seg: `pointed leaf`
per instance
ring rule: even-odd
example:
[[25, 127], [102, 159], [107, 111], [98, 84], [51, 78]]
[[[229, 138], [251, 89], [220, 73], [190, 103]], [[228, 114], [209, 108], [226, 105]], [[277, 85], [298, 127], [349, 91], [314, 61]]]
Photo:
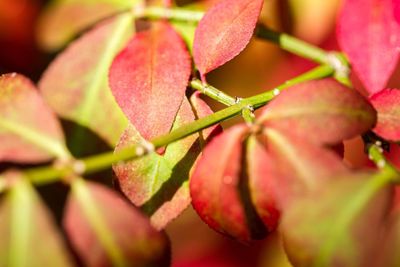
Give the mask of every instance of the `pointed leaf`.
[[149, 266], [168, 266], [167, 249], [167, 239], [164, 234], [158, 232], [150, 226], [148, 219], [123, 200], [119, 195], [103, 186], [86, 182], [80, 179], [75, 179], [72, 185], [72, 191], [68, 200], [63, 224], [74, 248], [86, 266], [93, 267], [120, 266], [130, 266], [134, 267]]
[[370, 100], [372, 104], [377, 111], [378, 115], [378, 119], [376, 127], [373, 130], [375, 133], [384, 138], [391, 141], [400, 141], [400, 90], [396, 89], [385, 89], [371, 97]]
[[203, 153], [194, 170], [190, 180], [190, 192], [192, 199], [192, 205], [203, 221], [216, 231], [236, 238], [243, 241], [249, 241], [252, 237], [247, 225], [244, 207], [242, 204], [239, 190], [237, 189], [240, 181], [242, 143], [247, 135], [248, 127], [241, 125], [237, 125], [218, 136], [207, 146]]
[[362, 266], [367, 266], [376, 254], [373, 249], [377, 238], [380, 233], [382, 223], [390, 203], [390, 189], [382, 184], [382, 180], [377, 176], [381, 174], [372, 175], [368, 174], [360, 174], [344, 177], [339, 177], [328, 184], [320, 188], [304, 198], [297, 201], [284, 213], [281, 226], [286, 252], [291, 262], [296, 266], [316, 266], [320, 267], [339, 266], [343, 267]]
[[264, 0], [222, 0], [207, 12], [200, 22], [196, 30], [194, 42], [193, 53], [196, 65], [202, 76], [222, 65], [236, 56], [244, 49], [249, 42], [251, 38], [260, 14]]
[[143, 137], [148, 140], [160, 135], [168, 133], [171, 128], [174, 119], [185, 95], [185, 91], [187, 86], [191, 70], [190, 58], [183, 42], [178, 34], [165, 22], [154, 23], [150, 30], [139, 33], [131, 40], [126, 48], [117, 56], [112, 65], [109, 76], [111, 89], [118, 103], [128, 118]]
[[21, 75], [13, 74], [0, 75], [0, 161], [28, 162], [33, 163], [49, 160], [55, 157], [65, 159], [69, 157], [69, 152], [65, 146], [63, 133], [60, 125], [54, 113], [47, 107], [31, 81]]
[[280, 132], [273, 129], [265, 129], [263, 133], [266, 137], [267, 149], [273, 160], [275, 167], [279, 170], [279, 175], [277, 179], [273, 180], [274, 183], [272, 187], [276, 189], [276, 193], [280, 206], [284, 206], [297, 198], [298, 196], [314, 190], [328, 181], [334, 176], [340, 175], [348, 172], [348, 170], [342, 162], [342, 160], [334, 152], [314, 144], [306, 139], [292, 134]]
[[[131, 201], [149, 215], [152, 225], [157, 229], [163, 229], [168, 223], [179, 215], [187, 208], [190, 203], [190, 198], [188, 186], [188, 179], [190, 170], [201, 150], [201, 147], [214, 133], [219, 131], [219, 127], [212, 127], [203, 131], [200, 137], [193, 135], [167, 146], [164, 154], [160, 155], [154, 152], [142, 158], [126, 163], [117, 164], [113, 167], [116, 174], [120, 188]], [[192, 108], [185, 98], [175, 120], [173, 128], [177, 128], [186, 123], [192, 122], [195, 118], [191, 109], [196, 110], [197, 116], [202, 117], [211, 114], [209, 107], [196, 94], [191, 97]], [[125, 147], [143, 141], [136, 129], [131, 125], [124, 133], [115, 151], [117, 151]]]
[[192, 198], [192, 204], [199, 215], [209, 226], [215, 230], [244, 242], [265, 237], [267, 233], [275, 229], [277, 225], [279, 214], [275, 205], [275, 195], [268, 181], [274, 178], [274, 167], [271, 158], [254, 136], [248, 137], [249, 129], [244, 125], [239, 125], [231, 128], [214, 139], [205, 149], [193, 172], [190, 182], [190, 190]]
[[102, 23], [73, 43], [52, 62], [39, 83], [39, 87], [47, 101], [60, 116], [78, 123], [89, 128], [100, 135], [111, 146], [115, 146], [119, 139], [127, 124], [127, 120], [115, 100], [108, 85], [108, 72], [114, 58], [121, 48], [125, 45], [132, 34], [133, 30], [133, 16], [125, 14]]
[[265, 146], [256, 136], [250, 136], [247, 141], [247, 151], [246, 166], [247, 170], [249, 187], [252, 202], [260, 218], [270, 231], [274, 230], [278, 225], [280, 217], [280, 212], [277, 200], [278, 194], [275, 180], [279, 178], [274, 159]]
[[265, 126], [302, 136], [315, 142], [327, 144], [335, 144], [363, 133], [374, 126], [376, 119], [376, 113], [372, 106], [357, 92], [343, 86], [331, 79], [324, 79], [307, 82], [294, 86], [284, 91], [269, 104], [263, 111], [259, 119]]
[[66, 0], [53, 0], [45, 9], [40, 18], [38, 26], [38, 40], [39, 44], [43, 49], [51, 51], [57, 50], [62, 47], [80, 32], [88, 28], [97, 22], [121, 11], [128, 10], [134, 6], [142, 4], [142, 0]]
[[395, 68], [397, 64], [399, 56], [398, 48], [400, 44], [400, 25], [395, 21], [393, 13], [392, 0], [345, 0], [339, 17], [337, 31], [337, 37], [341, 48], [347, 54], [354, 69], [360, 79], [363, 83], [370, 94], [378, 92], [384, 88]]
[[74, 265], [61, 234], [56, 227], [55, 223], [49, 211], [29, 183], [24, 180], [26, 178], [14, 173], [8, 173], [5, 178], [16, 181], [13, 187], [2, 200], [0, 204], [0, 267], [34, 267], [51, 266], [70, 267]]

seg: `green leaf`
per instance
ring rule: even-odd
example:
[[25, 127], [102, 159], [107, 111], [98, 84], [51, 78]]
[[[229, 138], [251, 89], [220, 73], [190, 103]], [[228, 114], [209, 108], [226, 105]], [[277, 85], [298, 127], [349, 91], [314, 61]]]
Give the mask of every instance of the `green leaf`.
[[24, 180], [25, 178], [16, 173], [8, 173], [6, 178], [14, 181], [15, 184], [2, 201], [0, 205], [0, 267], [41, 267], [46, 266], [69, 267], [74, 265], [70, 255], [65, 245], [61, 234], [56, 227], [51, 215], [34, 190], [29, 183]]
[[163, 266], [168, 266], [169, 261], [168, 256], [168, 242], [166, 236], [152, 228], [147, 218], [121, 198], [118, 194], [107, 188], [98, 184], [86, 182], [80, 178], [76, 178], [72, 183], [72, 191], [68, 199], [63, 225], [74, 248], [86, 266], [93, 267], [103, 266], [126, 267], [132, 266], [136, 267]]
[[46, 161], [56, 157], [60, 159], [68, 159], [70, 155], [65, 145], [63, 133], [60, 125], [54, 113], [45, 103], [30, 80], [21, 75], [13, 74], [0, 75], [0, 161], [8, 161], [34, 163], [39, 162]]
[[126, 44], [134, 29], [133, 16], [125, 14], [102, 23], [73, 43], [62, 53], [55, 59], [44, 74], [39, 84], [40, 89], [47, 101], [60, 116], [87, 127], [102, 137], [111, 146], [115, 146], [127, 125], [127, 119], [115, 101], [108, 85], [108, 71], [114, 58], [121, 48]]
[[[190, 197], [188, 185], [188, 179], [190, 170], [201, 150], [201, 146], [214, 131], [218, 131], [219, 127], [213, 127], [203, 131], [200, 138], [196, 135], [190, 136], [180, 141], [168, 145], [163, 155], [160, 155], [155, 152], [136, 160], [126, 163], [116, 164], [114, 168], [121, 189], [128, 198], [137, 206], [141, 207], [142, 210], [149, 215], [153, 226], [158, 229], [163, 229], [170, 221], [178, 216], [190, 203]], [[194, 120], [195, 116], [187, 99], [185, 98], [176, 117], [172, 128], [175, 129], [184, 124]], [[133, 144], [145, 142], [136, 129], [131, 125], [123, 135], [119, 144], [116, 149], [117, 151]], [[199, 118], [211, 113], [209, 107], [196, 94], [191, 99], [192, 106]]]
[[53, 0], [46, 8], [40, 18], [38, 28], [38, 41], [40, 46], [44, 49], [51, 51], [57, 50], [62, 47], [80, 32], [88, 28], [97, 22], [121, 11], [127, 11], [136, 5], [141, 5], [144, 0]]
[[285, 244], [285, 248], [289, 258], [295, 266], [323, 267], [334, 266], [348, 267], [359, 266], [367, 266], [374, 254], [374, 245], [381, 230], [381, 224], [384, 219], [390, 203], [390, 189], [388, 185], [390, 181], [385, 173], [380, 173], [372, 175], [363, 173], [350, 175], [338, 178], [311, 193], [305, 197], [298, 200], [288, 209], [284, 213], [281, 226]]

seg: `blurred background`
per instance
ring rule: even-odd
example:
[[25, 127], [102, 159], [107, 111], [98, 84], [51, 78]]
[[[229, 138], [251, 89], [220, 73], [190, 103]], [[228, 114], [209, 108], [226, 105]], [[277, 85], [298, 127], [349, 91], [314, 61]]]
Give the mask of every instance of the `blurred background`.
[[[279, 238], [276, 234], [271, 235], [267, 240], [248, 246], [230, 240], [215, 233], [199, 220], [194, 211], [190, 207], [184, 214], [170, 225], [167, 230], [172, 242], [173, 267], [285, 267], [290, 265], [284, 256]], [[50, 1], [46, 0], [0, 0], [0, 73], [15, 72], [21, 73], [29, 77], [35, 82], [39, 80], [41, 75], [47, 66], [60, 50], [48, 49], [40, 39], [39, 21], [43, 18], [43, 11]], [[253, 39], [246, 49], [238, 57], [212, 73], [208, 77], [209, 83], [233, 96], [246, 97], [271, 89], [289, 79], [315, 66], [311, 62], [289, 54], [279, 49], [276, 45], [261, 40]], [[341, 0], [266, 0], [261, 17], [262, 22], [273, 29], [286, 32], [307, 41], [327, 49], [338, 49], [335, 37], [335, 21]], [[362, 152], [362, 141], [357, 138], [346, 143], [346, 160], [355, 166], [363, 166], [367, 160]], [[45, 198], [55, 210], [62, 205], [62, 200], [53, 201], [57, 194], [47, 195], [44, 189]], [[217, 103], [208, 101], [215, 111], [223, 107]], [[217, 0], [203, 1], [199, 4], [206, 6]], [[196, 1], [177, 1], [182, 6]], [[400, 84], [394, 77], [390, 84], [394, 86]], [[361, 86], [354, 77], [357, 89], [363, 91]], [[58, 192], [65, 196], [65, 188], [60, 188]], [[223, 125], [227, 127], [238, 120], [233, 120]]]

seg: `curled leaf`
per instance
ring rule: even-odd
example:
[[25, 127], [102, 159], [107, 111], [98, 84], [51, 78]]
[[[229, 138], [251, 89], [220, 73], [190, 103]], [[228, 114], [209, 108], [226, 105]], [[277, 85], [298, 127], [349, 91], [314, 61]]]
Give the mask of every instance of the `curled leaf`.
[[400, 141], [400, 90], [396, 89], [385, 89], [371, 97], [370, 100], [372, 104], [377, 111], [378, 115], [378, 119], [376, 127], [373, 130], [375, 133], [384, 138], [391, 141]]
[[[400, 25], [395, 21], [393, 11], [392, 0], [346, 0], [343, 5], [341, 13], [339, 17], [337, 29], [337, 37], [341, 48], [347, 54], [354, 69], [360, 79], [363, 83], [370, 94], [376, 93], [382, 90], [385, 86], [397, 64], [399, 56], [398, 48], [400, 44]], [[355, 16], [355, 11], [360, 14]]]
[[70, 156], [64, 142], [64, 138], [61, 127], [55, 115], [45, 103], [30, 80], [21, 75], [13, 74], [0, 75], [0, 161], [8, 161], [34, 163], [49, 160], [55, 157], [62, 159], [66, 159]]
[[9, 192], [5, 195], [0, 204], [0, 267], [35, 267], [50, 266], [71, 267], [75, 265], [64, 241], [61, 233], [57, 228], [51, 214], [29, 183], [19, 173], [6, 173], [2, 179], [6, 179], [13, 180], [13, 186]]
[[196, 65], [202, 76], [222, 65], [236, 56], [244, 49], [249, 42], [251, 38], [260, 14], [264, 0], [222, 0], [208, 11], [199, 23], [195, 33], [193, 48], [193, 54]]
[[60, 116], [78, 123], [89, 128], [100, 135], [111, 146], [115, 146], [119, 139], [127, 124], [127, 119], [117, 104], [112, 94], [108, 84], [108, 72], [114, 58], [119, 51], [128, 41], [131, 36], [134, 29], [133, 18], [131, 15], [124, 14], [100, 24], [73, 43], [52, 62], [44, 74], [39, 84], [40, 89], [47, 101]]
[[169, 266], [169, 261], [167, 256], [168, 250], [168, 242], [166, 236], [152, 228], [147, 218], [127, 203], [118, 195], [105, 187], [92, 183], [87, 183], [80, 179], [73, 180], [71, 193], [68, 200], [63, 224], [74, 248], [86, 266], [98, 267], [115, 266], [134, 267], [161, 266]]
[[357, 92], [343, 86], [331, 79], [323, 79], [302, 83], [285, 90], [268, 105], [264, 109], [258, 120], [261, 123], [265, 126], [286, 132], [290, 132], [298, 136], [302, 136], [307, 139], [317, 143], [330, 144], [335, 144], [363, 133], [373, 127], [376, 121], [376, 113], [372, 106]]
[[128, 118], [139, 132], [144, 139], [149, 140], [155, 137], [169, 132], [175, 117], [185, 95], [185, 92], [191, 71], [191, 66], [190, 57], [180, 36], [165, 22], [154, 23], [150, 30], [139, 33], [135, 35], [128, 45], [115, 59], [110, 69], [109, 78], [110, 86], [117, 102], [120, 106]]

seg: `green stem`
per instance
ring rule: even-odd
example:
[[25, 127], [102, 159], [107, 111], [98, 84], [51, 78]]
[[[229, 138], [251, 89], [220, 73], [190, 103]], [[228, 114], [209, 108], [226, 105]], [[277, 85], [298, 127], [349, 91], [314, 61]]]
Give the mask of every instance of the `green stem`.
[[334, 69], [330, 66], [322, 65], [288, 81], [275, 89], [249, 98], [242, 99], [239, 103], [235, 104], [208, 116], [195, 121], [170, 132], [170, 133], [156, 138], [151, 141], [151, 148], [147, 148], [141, 145], [138, 145], [123, 149], [114, 153], [113, 151], [66, 163], [60, 166], [51, 166], [35, 168], [23, 172], [33, 183], [40, 184], [46, 184], [56, 181], [61, 177], [76, 174], [80, 175], [87, 174], [103, 170], [117, 163], [137, 158], [146, 154], [158, 148], [163, 147], [218, 123], [240, 114], [245, 109], [251, 106], [256, 109], [261, 107], [274, 98], [282, 90], [296, 84], [311, 80], [324, 78], [334, 74]]
[[199, 91], [203, 94], [227, 106], [231, 106], [237, 104], [237, 99], [228, 95], [216, 88], [208, 84], [204, 84], [201, 80], [197, 79], [193, 79], [190, 83], [191, 87]]
[[147, 7], [135, 9], [133, 11], [136, 18], [157, 19], [165, 19], [183, 21], [196, 23], [200, 21], [204, 15], [204, 12], [198, 11], [189, 10], [180, 8], [168, 8], [156, 6], [151, 6]]
[[400, 173], [386, 158], [383, 154], [383, 150], [379, 145], [375, 144], [374, 144], [369, 147], [368, 152], [370, 158], [382, 172], [393, 178], [392, 182], [396, 183], [400, 183]]

